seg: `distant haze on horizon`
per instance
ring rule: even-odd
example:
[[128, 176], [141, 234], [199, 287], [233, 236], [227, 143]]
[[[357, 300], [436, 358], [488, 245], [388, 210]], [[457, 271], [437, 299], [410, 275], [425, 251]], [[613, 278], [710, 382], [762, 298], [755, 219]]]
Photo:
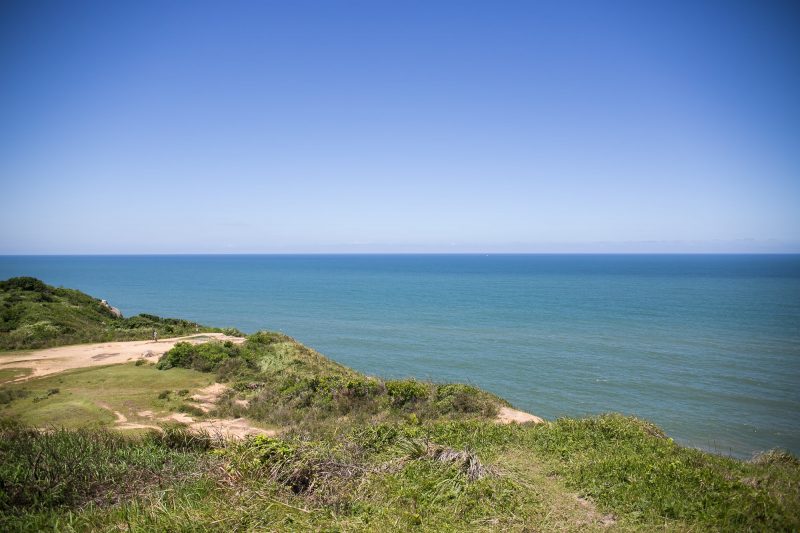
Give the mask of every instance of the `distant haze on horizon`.
[[797, 253], [800, 249], [800, 8], [796, 2], [397, 2], [61, 2], [6, 1], [0, 13], [0, 254], [335, 253]]

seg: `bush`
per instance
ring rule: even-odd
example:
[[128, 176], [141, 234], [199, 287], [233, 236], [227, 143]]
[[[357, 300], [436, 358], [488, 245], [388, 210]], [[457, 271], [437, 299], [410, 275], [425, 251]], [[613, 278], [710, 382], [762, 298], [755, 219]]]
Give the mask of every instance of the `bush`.
[[27, 397], [32, 393], [25, 389], [2, 389], [0, 392], [0, 405], [8, 404], [17, 399], [22, 399]]
[[381, 390], [381, 385], [378, 380], [369, 378], [354, 378], [349, 380], [348, 380], [344, 387], [343, 393], [349, 397], [360, 398], [375, 397]]
[[45, 400], [54, 395], [59, 393], [61, 389], [55, 388], [50, 388], [44, 395], [35, 397], [33, 400], [34, 403], [37, 403], [41, 401]]
[[443, 414], [452, 413], [470, 413], [481, 414], [485, 416], [494, 416], [497, 412], [496, 402], [486, 393], [475, 387], [470, 385], [460, 384], [446, 384], [437, 386], [436, 399], [436, 407], [439, 412]]
[[247, 366], [245, 361], [239, 357], [234, 358], [228, 358], [220, 363], [216, 370], [217, 380], [222, 382], [230, 381], [239, 375], [243, 368]]
[[401, 406], [428, 398], [429, 389], [425, 384], [412, 379], [406, 380], [397, 380], [387, 381], [386, 386], [387, 392], [395, 406]]
[[271, 460], [285, 460], [294, 456], [296, 452], [296, 448], [285, 441], [264, 435], [257, 435], [248, 442], [248, 446], [256, 452], [260, 462], [265, 463]]
[[258, 345], [267, 346], [275, 343], [284, 341], [286, 339], [283, 336], [277, 333], [265, 331], [259, 331], [254, 334], [247, 337], [247, 344], [254, 344]]
[[16, 289], [19, 290], [47, 294], [51, 293], [50, 287], [43, 282], [33, 277], [15, 277], [4, 281], [0, 281], [0, 290], [7, 291]]
[[179, 342], [158, 360], [157, 369], [165, 370], [175, 367], [189, 368], [205, 372], [209, 372], [218, 369], [223, 362], [230, 358], [239, 357], [239, 347], [232, 344], [228, 345], [217, 342], [211, 342], [195, 345], [185, 342]]

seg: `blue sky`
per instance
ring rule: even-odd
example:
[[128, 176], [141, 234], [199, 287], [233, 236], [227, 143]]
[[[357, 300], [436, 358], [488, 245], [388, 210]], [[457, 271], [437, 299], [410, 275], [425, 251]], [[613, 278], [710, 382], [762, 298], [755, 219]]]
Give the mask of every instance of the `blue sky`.
[[383, 2], [56, 2], [5, 1], [0, 12], [0, 253], [484, 252], [800, 252], [800, 8], [793, 2]]

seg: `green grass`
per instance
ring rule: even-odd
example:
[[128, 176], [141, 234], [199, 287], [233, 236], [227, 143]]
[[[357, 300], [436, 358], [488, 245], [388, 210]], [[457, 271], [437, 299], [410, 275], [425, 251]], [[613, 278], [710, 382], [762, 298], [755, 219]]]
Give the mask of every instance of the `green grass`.
[[172, 485], [185, 478], [202, 464], [214, 459], [203, 452], [209, 448], [201, 439], [179, 432], [170, 439], [157, 433], [143, 438], [129, 438], [115, 432], [85, 429], [77, 431], [59, 430], [44, 433], [6, 422], [0, 426], [0, 512], [0, 529], [7, 531], [19, 530], [60, 529], [57, 524], [64, 521], [58, 516], [58, 510], [71, 509], [83, 509], [87, 506], [110, 506], [163, 485], [164, 476]]
[[[31, 381], [5, 386], [1, 390], [24, 390], [29, 392], [28, 396], [0, 407], [0, 416], [7, 418], [17, 418], [26, 424], [41, 427], [51, 426], [77, 428], [88, 425], [106, 426], [113, 425], [115, 417], [112, 411], [123, 413], [130, 421], [153, 422], [146, 418], [138, 417], [136, 413], [149, 410], [158, 413], [176, 412], [184, 402], [184, 395], [169, 394], [159, 399], [161, 391], [195, 390], [213, 383], [213, 377], [207, 374], [185, 369], [177, 369], [167, 372], [160, 371], [149, 365], [136, 366], [133, 362], [128, 364], [86, 368], [47, 376]], [[59, 393], [38, 401], [34, 399], [46, 396], [48, 391], [58, 387]]]
[[[137, 437], [110, 434], [102, 430], [60, 431], [45, 433], [6, 429], [0, 440], [0, 486], [9, 487], [0, 503], [0, 526], [7, 530], [67, 528], [108, 531], [122, 527], [145, 530], [183, 530], [188, 524], [201, 529], [444, 531], [612, 530], [629, 531], [792, 531], [798, 528], [797, 502], [800, 473], [796, 457], [775, 453], [754, 462], [741, 462], [675, 446], [643, 421], [613, 416], [579, 420], [564, 419], [545, 427], [500, 426], [476, 420], [363, 427], [345, 434], [318, 438], [298, 434], [223, 443], [175, 429], [169, 434], [150, 433]], [[442, 459], [442, 449], [457, 457], [472, 456], [483, 464], [484, 475], [471, 480], [459, 460]], [[687, 472], [657, 466], [685, 462]], [[41, 463], [34, 475], [26, 473], [35, 460]], [[645, 475], [646, 483], [630, 480]]]
[[32, 374], [32, 370], [28, 368], [2, 368], [0, 371], [0, 384], [15, 380], [15, 379], [27, 376]]
[[563, 477], [568, 485], [596, 501], [601, 507], [642, 522], [655, 525], [677, 521], [699, 524], [703, 529], [732, 531], [751, 530], [800, 530], [800, 464], [792, 455], [774, 452], [749, 463], [677, 445], [652, 424], [618, 415], [607, 416], [579, 420], [563, 419], [549, 427], [531, 430], [529, 442], [534, 453], [548, 458], [551, 471]]

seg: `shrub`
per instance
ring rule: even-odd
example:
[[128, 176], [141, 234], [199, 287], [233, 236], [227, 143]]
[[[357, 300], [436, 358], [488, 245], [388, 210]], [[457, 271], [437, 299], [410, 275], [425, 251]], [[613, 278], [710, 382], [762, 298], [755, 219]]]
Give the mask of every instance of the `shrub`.
[[259, 459], [262, 463], [272, 460], [285, 460], [293, 457], [296, 452], [296, 448], [285, 441], [264, 435], [257, 435], [248, 442], [248, 446], [256, 452]]
[[281, 338], [284, 337], [277, 333], [265, 331], [259, 331], [254, 334], [247, 337], [247, 344], [254, 344], [266, 346], [279, 342], [286, 339]]
[[61, 389], [55, 388], [50, 388], [44, 395], [35, 397], [33, 400], [34, 403], [45, 400], [54, 395], [59, 393]]
[[216, 370], [217, 380], [222, 382], [229, 381], [238, 376], [243, 368], [246, 367], [246, 363], [240, 356], [235, 358], [229, 358], [221, 362]]
[[472, 413], [481, 414], [485, 416], [493, 416], [497, 413], [497, 408], [496, 404], [488, 394], [471, 385], [459, 384], [446, 384], [437, 386], [436, 399], [436, 408], [440, 413], [445, 414], [453, 412], [460, 413]]
[[346, 382], [343, 392], [345, 395], [356, 398], [364, 398], [376, 396], [381, 391], [381, 385], [378, 380], [369, 378], [352, 378]]
[[27, 397], [32, 393], [25, 389], [2, 389], [0, 392], [0, 405], [8, 404], [17, 399], [22, 399]]
[[0, 290], [7, 291], [13, 290], [15, 289], [24, 291], [44, 293], [51, 293], [50, 287], [43, 282], [35, 278], [25, 276], [27, 277], [15, 277], [4, 281], [0, 281]]
[[425, 384], [412, 379], [405, 380], [394, 380], [386, 382], [386, 386], [387, 392], [395, 406], [401, 406], [421, 400], [427, 399], [429, 391]]
[[205, 372], [216, 370], [225, 360], [239, 356], [239, 347], [232, 344], [228, 346], [218, 342], [211, 342], [195, 345], [185, 342], [179, 342], [159, 359], [157, 369], [166, 370], [175, 367], [189, 368]]

